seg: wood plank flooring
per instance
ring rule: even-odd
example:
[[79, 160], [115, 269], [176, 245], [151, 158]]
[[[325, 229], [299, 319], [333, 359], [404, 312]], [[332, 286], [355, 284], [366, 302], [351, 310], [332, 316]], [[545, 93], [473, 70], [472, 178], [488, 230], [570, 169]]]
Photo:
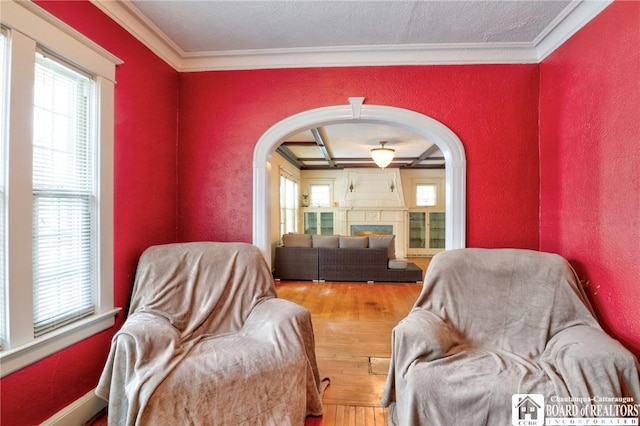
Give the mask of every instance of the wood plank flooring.
[[[391, 330], [411, 309], [423, 286], [414, 283], [400, 284], [329, 283], [285, 282], [276, 282], [278, 296], [306, 307], [312, 314], [316, 346], [316, 355], [321, 376], [330, 378], [331, 383], [323, 395], [324, 415], [318, 418], [308, 417], [305, 426], [316, 426], [387, 425], [387, 409], [379, 406], [387, 374], [391, 349]], [[425, 272], [430, 262], [430, 257], [408, 258]]]
[[387, 409], [379, 406], [388, 370], [388, 364], [391, 353], [391, 331], [399, 321], [407, 315], [422, 288], [416, 284], [319, 283], [299, 282], [281, 282], [276, 284], [278, 296], [306, 307], [311, 312], [314, 329], [317, 359], [321, 377], [330, 377], [331, 383], [324, 393], [323, 399], [325, 414], [321, 417], [307, 419], [306, 425], [339, 426], [364, 425], [387, 425]]
[[[379, 406], [386, 378], [391, 350], [391, 331], [399, 321], [407, 315], [422, 289], [421, 285], [413, 283], [388, 284], [382, 283], [371, 284], [361, 283], [322, 283], [283, 281], [275, 283], [278, 296], [306, 307], [311, 312], [314, 329], [317, 359], [321, 377], [330, 377], [331, 383], [323, 395], [324, 415], [319, 417], [308, 417], [305, 426], [387, 426], [387, 409]], [[89, 425], [106, 425], [106, 415], [102, 414], [93, 418]], [[431, 258], [410, 258], [425, 271]]]

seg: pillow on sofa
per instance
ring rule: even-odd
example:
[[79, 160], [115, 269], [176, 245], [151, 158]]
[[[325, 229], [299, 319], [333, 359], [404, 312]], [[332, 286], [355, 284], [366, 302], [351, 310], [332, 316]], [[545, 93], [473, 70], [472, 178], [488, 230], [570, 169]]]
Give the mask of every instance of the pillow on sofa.
[[339, 236], [339, 248], [368, 248], [368, 236]]
[[395, 235], [371, 235], [368, 237], [369, 241], [369, 248], [388, 248], [388, 259], [395, 259]]
[[283, 234], [283, 245], [286, 247], [312, 247], [312, 240], [311, 235], [307, 234]]
[[312, 235], [312, 246], [315, 248], [339, 248], [339, 236], [335, 235]]

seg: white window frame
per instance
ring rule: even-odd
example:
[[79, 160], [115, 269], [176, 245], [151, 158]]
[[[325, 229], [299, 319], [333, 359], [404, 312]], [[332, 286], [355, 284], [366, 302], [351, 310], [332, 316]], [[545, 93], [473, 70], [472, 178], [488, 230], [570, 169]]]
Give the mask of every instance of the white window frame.
[[[438, 204], [438, 195], [439, 191], [438, 184], [434, 183], [418, 183], [414, 185], [415, 195], [414, 193], [416, 202], [415, 203], [416, 207], [436, 207]], [[434, 189], [434, 197], [433, 204], [419, 203], [418, 190], [422, 187], [430, 187]]]
[[[311, 207], [331, 207], [333, 201], [332, 192], [332, 185], [329, 183], [309, 183], [309, 197], [310, 201], [309, 202]], [[316, 202], [314, 195], [314, 187], [322, 188], [326, 188], [327, 196], [326, 203]]]
[[[424, 209], [445, 209], [445, 178], [432, 177], [434, 178], [419, 178], [411, 179], [411, 186], [412, 188], [410, 201], [413, 208]], [[422, 206], [417, 204], [417, 187], [421, 185], [432, 185], [436, 187], [436, 204], [433, 206]]]
[[[120, 309], [114, 308], [113, 245], [113, 166], [115, 68], [121, 61], [61, 21], [31, 2], [3, 1], [1, 23], [9, 29], [9, 53], [8, 145], [6, 155], [7, 182], [6, 241], [2, 242], [6, 246], [7, 305], [6, 337], [9, 347], [0, 354], [0, 378], [114, 325], [114, 316]], [[33, 330], [32, 241], [32, 185], [31, 172], [33, 129], [33, 82], [35, 71], [35, 53], [38, 46], [50, 51], [94, 76], [97, 88], [98, 126], [99, 127], [97, 213], [98, 249], [98, 281], [96, 313], [90, 316], [36, 338]]]
[[[329, 208], [333, 206], [334, 202], [334, 179], [309, 179], [306, 183], [306, 187], [308, 188], [309, 198], [309, 207], [320, 208]], [[319, 204], [314, 202], [312, 195], [312, 186], [319, 186], [328, 187], [329, 198], [328, 203], [324, 204]]]
[[3, 71], [0, 74], [0, 119], [2, 126], [0, 126], [0, 233], [0, 283], [0, 316], [0, 352], [6, 347], [5, 338], [5, 326], [6, 322], [5, 313], [6, 285], [7, 281], [6, 270], [6, 246], [5, 242], [6, 228], [5, 214], [6, 204], [6, 191], [5, 184], [6, 178], [5, 174], [6, 170], [5, 154], [7, 143], [6, 124], [7, 116], [5, 113], [8, 96], [7, 79], [8, 69], [8, 31], [5, 31], [0, 25], [0, 34], [4, 40], [0, 42], [4, 51], [4, 53], [0, 59], [0, 69]]
[[[298, 232], [299, 227], [298, 223], [299, 211], [299, 204], [300, 182], [292, 176], [293, 175], [282, 169], [280, 175], [280, 193], [279, 204], [280, 210], [280, 236], [282, 239], [282, 234], [286, 232], [287, 225], [286, 216], [286, 210], [291, 210], [293, 219], [293, 232]], [[293, 207], [283, 207], [282, 202], [283, 195], [282, 192], [282, 180], [284, 179], [293, 182], [295, 190], [293, 196]]]

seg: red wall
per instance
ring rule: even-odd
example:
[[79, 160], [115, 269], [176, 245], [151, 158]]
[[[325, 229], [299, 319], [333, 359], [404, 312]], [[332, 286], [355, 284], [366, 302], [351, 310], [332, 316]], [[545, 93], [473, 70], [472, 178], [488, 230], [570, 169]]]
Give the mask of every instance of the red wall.
[[540, 249], [557, 252], [570, 259], [587, 286], [587, 290], [605, 328], [640, 356], [640, 259], [640, 102], [640, 2], [616, 1], [541, 64], [540, 133], [541, 190], [540, 199]]
[[254, 147], [261, 135], [277, 122], [299, 112], [324, 106], [347, 104], [349, 96], [365, 96], [365, 103], [393, 106], [416, 111], [435, 118], [453, 130], [463, 142], [467, 157], [467, 242], [470, 247], [523, 247], [537, 249], [539, 244], [538, 215], [538, 80], [538, 65], [480, 65], [467, 66], [323, 68], [189, 73], [181, 73], [179, 153], [179, 235], [182, 240], [210, 239], [252, 241], [252, 164]]
[[[252, 158], [256, 141], [273, 124], [295, 113], [327, 105], [346, 104], [349, 96], [366, 96], [366, 103], [401, 107], [429, 115], [451, 128], [461, 138], [467, 154], [467, 245], [475, 247], [521, 247], [560, 252], [572, 260], [582, 277], [590, 281], [589, 292], [606, 327], [636, 351], [640, 351], [640, 323], [636, 313], [640, 298], [638, 261], [630, 257], [639, 252], [640, 181], [637, 119], [639, 86], [638, 30], [639, 2], [615, 3], [541, 65], [434, 66], [430, 67], [377, 67], [177, 73], [88, 2], [37, 2], [125, 61], [117, 70], [115, 172], [115, 305], [126, 307], [138, 256], [147, 245], [183, 240], [252, 241]], [[1, 379], [1, 424], [36, 425], [96, 386], [114, 330], [109, 330]], [[115, 330], [125, 317], [119, 314]]]
[[[176, 241], [176, 165], [178, 73], [166, 64], [119, 26], [88, 2], [38, 1], [38, 4], [80, 31], [125, 62], [117, 68], [115, 100], [115, 249], [115, 305], [126, 308], [139, 253], [149, 245]], [[120, 313], [116, 320], [116, 326], [34, 364], [5, 377], [0, 381], [1, 425], [25, 425], [38, 424], [94, 388], [106, 359], [111, 338], [123, 321], [124, 313]]]

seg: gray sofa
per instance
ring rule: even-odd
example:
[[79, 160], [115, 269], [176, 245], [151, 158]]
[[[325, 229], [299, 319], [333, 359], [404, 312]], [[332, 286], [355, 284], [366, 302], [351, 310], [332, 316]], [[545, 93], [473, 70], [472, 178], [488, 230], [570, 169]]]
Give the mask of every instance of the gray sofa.
[[[283, 237], [284, 245], [276, 248], [274, 278], [284, 280], [342, 281], [349, 282], [422, 282], [423, 272], [416, 264], [399, 261], [395, 261], [395, 236], [354, 237], [324, 236], [297, 234], [288, 234]], [[391, 261], [392, 268], [388, 267]]]

